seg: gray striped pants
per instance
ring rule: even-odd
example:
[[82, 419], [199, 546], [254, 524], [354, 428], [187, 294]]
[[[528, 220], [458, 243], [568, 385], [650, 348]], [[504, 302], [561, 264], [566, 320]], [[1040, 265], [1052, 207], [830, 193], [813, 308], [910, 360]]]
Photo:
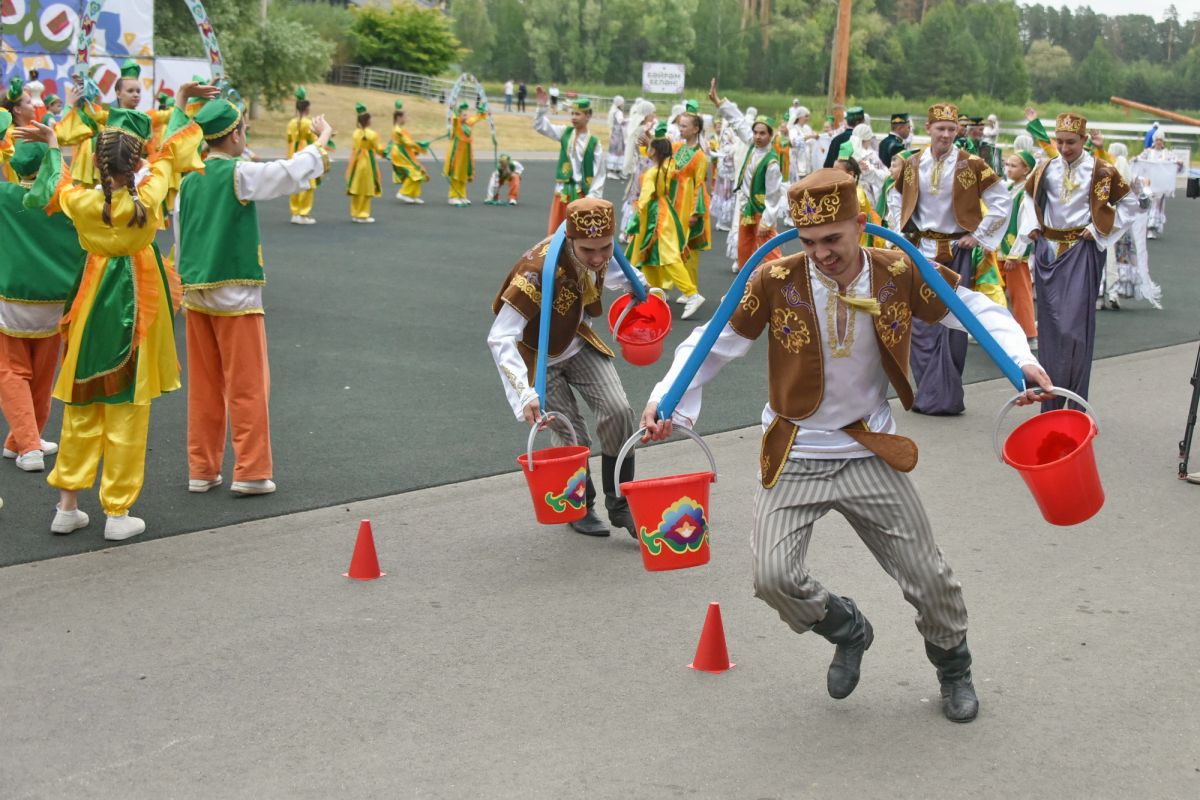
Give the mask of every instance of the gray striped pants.
[[[546, 383], [546, 410], [560, 412], [569, 419], [575, 431], [578, 444], [591, 447], [591, 440], [586, 423], [577, 405], [575, 391], [579, 394], [597, 417], [596, 430], [602, 454], [615, 457], [624, 443], [634, 432], [634, 416], [612, 359], [603, 355], [586, 343], [579, 352], [564, 362], [548, 367]], [[550, 424], [555, 445], [567, 444], [566, 427], [553, 420]]]
[[810, 575], [804, 563], [814, 523], [832, 509], [838, 511], [850, 523], [881, 566], [898, 583], [906, 600], [917, 609], [916, 626], [925, 639], [943, 649], [953, 648], [966, 637], [967, 615], [960, 585], [933, 539], [931, 527], [921, 502], [909, 478], [875, 457], [832, 460], [789, 460], [773, 489], [759, 488], [756, 495], [752, 548], [755, 595], [776, 610], [783, 621], [800, 634], [825, 618], [828, 590]]

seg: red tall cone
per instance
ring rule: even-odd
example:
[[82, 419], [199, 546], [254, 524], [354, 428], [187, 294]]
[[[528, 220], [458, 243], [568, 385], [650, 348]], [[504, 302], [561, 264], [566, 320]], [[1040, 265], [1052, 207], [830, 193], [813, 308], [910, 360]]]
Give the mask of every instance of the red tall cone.
[[387, 574], [380, 571], [370, 520], [361, 520], [355, 547], [348, 572], [344, 573], [344, 577], [361, 580], [372, 580]]
[[719, 604], [711, 601], [706, 617], [693, 663], [687, 665], [693, 669], [714, 673], [720, 673], [728, 670], [736, 665], [729, 661]]

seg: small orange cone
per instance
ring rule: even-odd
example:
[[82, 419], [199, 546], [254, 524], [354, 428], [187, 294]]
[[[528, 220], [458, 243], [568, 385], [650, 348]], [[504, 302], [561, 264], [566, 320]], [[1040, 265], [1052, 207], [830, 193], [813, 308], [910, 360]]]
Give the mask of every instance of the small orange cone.
[[711, 601], [706, 617], [693, 663], [689, 664], [689, 668], [712, 673], [720, 673], [728, 670], [736, 665], [729, 661], [719, 604]]
[[360, 580], [372, 580], [387, 574], [380, 571], [378, 560], [374, 543], [370, 520], [361, 520], [360, 526], [351, 562], [347, 573], [343, 573], [344, 577]]

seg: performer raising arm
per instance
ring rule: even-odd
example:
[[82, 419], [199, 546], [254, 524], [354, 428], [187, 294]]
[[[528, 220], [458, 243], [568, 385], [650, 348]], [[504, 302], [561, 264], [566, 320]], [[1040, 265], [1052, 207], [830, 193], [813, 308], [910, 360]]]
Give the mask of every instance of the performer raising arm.
[[602, 198], [606, 175], [606, 161], [597, 137], [590, 134], [588, 128], [592, 115], [591, 102], [585, 98], [574, 101], [571, 105], [571, 126], [560, 126], [552, 124], [549, 119], [548, 96], [540, 84], [536, 89], [538, 106], [534, 121], [534, 131], [561, 143], [555, 175], [556, 183], [548, 223], [548, 233], [553, 234], [565, 218], [567, 204], [583, 197]]

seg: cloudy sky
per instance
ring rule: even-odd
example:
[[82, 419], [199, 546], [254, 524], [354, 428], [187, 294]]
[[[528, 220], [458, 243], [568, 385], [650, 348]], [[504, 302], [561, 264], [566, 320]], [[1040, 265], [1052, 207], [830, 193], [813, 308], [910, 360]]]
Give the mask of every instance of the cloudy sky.
[[[1167, 8], [1171, 5], [1175, 5], [1182, 21], [1187, 19], [1196, 9], [1193, 4], [1195, 0], [1137, 0], [1133, 3], [1128, 0], [1064, 0], [1040, 0], [1041, 4], [1058, 7], [1065, 4], [1072, 10], [1078, 6], [1089, 6], [1097, 13], [1108, 15], [1135, 13], [1148, 14], [1161, 21]], [[1027, 0], [1021, 0], [1022, 5], [1035, 4]]]

